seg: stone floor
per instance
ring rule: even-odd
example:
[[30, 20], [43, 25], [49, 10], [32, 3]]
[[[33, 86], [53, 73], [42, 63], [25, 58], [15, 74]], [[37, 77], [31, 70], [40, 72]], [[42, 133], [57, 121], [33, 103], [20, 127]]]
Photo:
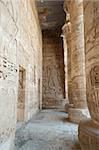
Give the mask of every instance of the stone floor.
[[15, 140], [16, 150], [80, 150], [77, 137], [77, 130], [78, 126], [77, 125], [70, 122], [68, 122], [66, 113], [53, 110], [43, 110], [43, 111], [39, 113], [35, 116], [32, 119], [32, 120], [27, 123], [22, 125], [21, 123], [17, 125], [16, 138]]

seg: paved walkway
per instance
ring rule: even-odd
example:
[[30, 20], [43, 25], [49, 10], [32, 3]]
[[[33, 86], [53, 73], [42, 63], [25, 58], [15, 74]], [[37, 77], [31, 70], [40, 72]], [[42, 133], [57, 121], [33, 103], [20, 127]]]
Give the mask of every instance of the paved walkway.
[[43, 111], [37, 114], [37, 115], [33, 117], [31, 121], [24, 125], [18, 124], [16, 134], [16, 141], [15, 139], [16, 146], [16, 150], [80, 150], [77, 138], [77, 130], [78, 126], [77, 125], [70, 122], [65, 118], [67, 117], [66, 113], [53, 110], [41, 110]]

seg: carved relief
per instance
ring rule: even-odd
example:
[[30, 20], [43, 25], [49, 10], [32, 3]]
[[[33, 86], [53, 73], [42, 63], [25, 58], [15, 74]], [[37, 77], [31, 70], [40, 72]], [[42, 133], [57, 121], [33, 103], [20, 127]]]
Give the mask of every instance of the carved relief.
[[[62, 49], [59, 44], [53, 43], [52, 41], [47, 41], [45, 44], [44, 52], [43, 63], [43, 106], [46, 107], [50, 107], [48, 108], [55, 107], [53, 108], [60, 107], [62, 106], [62, 104], [61, 100], [64, 99], [64, 78], [65, 76], [64, 71], [63, 58], [62, 53]], [[48, 43], [50, 42], [50, 44]]]
[[91, 117], [95, 120], [99, 122], [99, 66], [97, 65], [93, 67], [92, 67], [87, 77], [87, 97], [88, 105], [91, 115]]
[[0, 144], [2, 144], [8, 140], [6, 139], [10, 139], [8, 138], [12, 135], [11, 134], [15, 132], [15, 128], [7, 128], [4, 130], [0, 128]]
[[15, 82], [16, 77], [17, 73], [17, 69], [16, 65], [8, 60], [7, 58], [0, 56], [0, 58], [2, 62], [0, 65], [0, 79], [6, 80], [10, 80], [14, 82]]
[[91, 82], [92, 86], [99, 87], [99, 66], [95, 66], [95, 67], [91, 69], [90, 74]]
[[[0, 56], [0, 82], [1, 80], [0, 87], [0, 96], [1, 104], [0, 108], [2, 111], [2, 101], [5, 97], [5, 101], [4, 101], [6, 104], [6, 94], [7, 96], [7, 100], [11, 100], [10, 101], [7, 105], [8, 108], [10, 106], [8, 106], [10, 102], [12, 107], [13, 106], [13, 102], [12, 99], [14, 98], [15, 101], [16, 92], [15, 89], [16, 91], [15, 87], [16, 89], [15, 81], [17, 81], [17, 69], [16, 65], [6, 58], [2, 56]], [[14, 129], [13, 124], [10, 128], [9, 125], [10, 124], [7, 124], [8, 127], [4, 129], [5, 128], [0, 128], [0, 144], [1, 144], [7, 141], [8, 138], [9, 140], [9, 137], [14, 133], [15, 127]], [[7, 123], [8, 121], [8, 117], [10, 120], [10, 116], [12, 118], [14, 118], [14, 115], [13, 114], [8, 112], [7, 116], [8, 115], [6, 118], [6, 114], [5, 112], [8, 111], [4, 109], [6, 108], [3, 108], [3, 112], [4, 111], [2, 115], [2, 117], [3, 117], [7, 119]], [[11, 108], [10, 111], [12, 112], [14, 109], [15, 108]], [[2, 124], [2, 118], [1, 119], [1, 126]], [[14, 123], [12, 121], [10, 125]], [[1, 110], [0, 113], [1, 115]], [[13, 84], [13, 88], [12, 86]], [[3, 83], [5, 84], [2, 84]]]

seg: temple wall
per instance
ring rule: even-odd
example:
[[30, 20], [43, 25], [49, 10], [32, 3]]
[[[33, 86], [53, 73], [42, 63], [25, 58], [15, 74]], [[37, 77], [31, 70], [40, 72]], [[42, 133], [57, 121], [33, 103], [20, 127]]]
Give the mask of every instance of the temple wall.
[[65, 99], [64, 101], [65, 93], [65, 87], [64, 80], [65, 76], [64, 71], [64, 63], [63, 56], [64, 54], [62, 50], [62, 41], [60, 40], [56, 40], [59, 38], [55, 38], [55, 36], [53, 33], [52, 37], [49, 32], [45, 34], [44, 33], [43, 39], [44, 43], [43, 52], [43, 107], [46, 108], [64, 108], [65, 104]]
[[[19, 66], [23, 67], [26, 73], [25, 81], [25, 85], [24, 114], [24, 121], [28, 121], [34, 113], [38, 111], [39, 105], [39, 103], [41, 103], [42, 94], [41, 90], [42, 84], [42, 44], [41, 33], [39, 25], [38, 18], [35, 6], [35, 1], [27, 0], [1, 0], [0, 3], [0, 150], [13, 150], [13, 141], [15, 133], [15, 129], [17, 118], [17, 111], [18, 107], [21, 107], [21, 103], [18, 105], [18, 93], [19, 87], [18, 83], [19, 75]], [[38, 91], [40, 91], [40, 95], [39, 93]]]

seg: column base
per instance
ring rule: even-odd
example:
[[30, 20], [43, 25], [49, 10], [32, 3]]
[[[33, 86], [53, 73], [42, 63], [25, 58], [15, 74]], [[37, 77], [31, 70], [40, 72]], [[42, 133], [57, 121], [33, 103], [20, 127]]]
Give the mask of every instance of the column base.
[[79, 134], [80, 135], [78, 135], [81, 147], [81, 150], [99, 150], [99, 125], [95, 123], [90, 119], [88, 119], [80, 122], [78, 130]]
[[78, 123], [82, 120], [88, 118], [90, 118], [89, 110], [87, 108], [83, 109], [72, 108], [70, 107], [68, 111], [68, 114], [69, 120], [75, 123]]

